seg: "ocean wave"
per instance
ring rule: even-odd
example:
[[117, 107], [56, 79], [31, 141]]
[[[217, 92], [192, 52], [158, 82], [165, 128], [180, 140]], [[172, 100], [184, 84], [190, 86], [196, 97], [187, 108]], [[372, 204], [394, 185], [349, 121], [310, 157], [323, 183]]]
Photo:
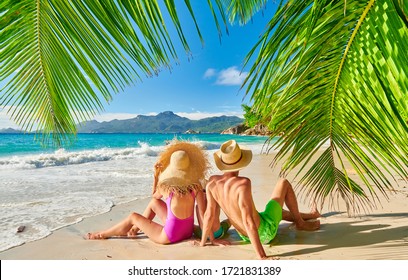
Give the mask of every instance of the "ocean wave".
[[202, 141], [196, 140], [198, 141], [191, 141], [194, 143], [202, 149], [205, 150], [215, 150], [219, 149], [222, 143], [216, 143], [212, 142]]
[[[112, 201], [102, 198], [94, 197], [92, 203], [89, 203], [83, 198], [72, 197], [68, 198], [65, 197], [53, 198], [53, 201], [49, 200], [48, 202], [41, 201], [38, 203], [28, 201], [21, 203], [4, 203], [0, 205], [2, 207], [9, 207], [8, 211], [3, 211], [0, 216], [2, 223], [0, 226], [0, 252], [22, 244], [44, 238], [49, 235], [54, 231], [63, 227], [80, 222], [85, 218], [108, 212], [111, 210], [114, 205]], [[15, 234], [15, 229], [22, 225], [25, 227], [24, 234]], [[54, 215], [44, 215], [44, 213], [54, 213]], [[19, 217], [17, 220], [15, 217]]]
[[[144, 157], [155, 157], [164, 149], [165, 145], [159, 146], [152, 146], [147, 143], [138, 141], [138, 147], [132, 148], [104, 148], [75, 151], [68, 151], [64, 149], [60, 149], [50, 153], [46, 153], [23, 155], [17, 155], [6, 157], [0, 157], [0, 169], [32, 169], [58, 166], [62, 166], [82, 164], [86, 163], [106, 161], [126, 159], [132, 159]], [[190, 139], [191, 142], [194, 143], [204, 150], [211, 151], [218, 150], [222, 143], [199, 140], [200, 139]], [[250, 143], [250, 147], [256, 153], [260, 152], [262, 146], [258, 143]]]
[[26, 169], [41, 168], [57, 166], [61, 166], [81, 164], [93, 162], [138, 158], [143, 157], [156, 157], [162, 148], [159, 146], [151, 146], [146, 143], [139, 143], [140, 147], [134, 148], [115, 148], [117, 149], [109, 148], [104, 148], [92, 150], [74, 151], [67, 151], [64, 149], [60, 149], [52, 153], [43, 154], [34, 154], [22, 156], [16, 156], [0, 158], [0, 168], [3, 169], [13, 168]]

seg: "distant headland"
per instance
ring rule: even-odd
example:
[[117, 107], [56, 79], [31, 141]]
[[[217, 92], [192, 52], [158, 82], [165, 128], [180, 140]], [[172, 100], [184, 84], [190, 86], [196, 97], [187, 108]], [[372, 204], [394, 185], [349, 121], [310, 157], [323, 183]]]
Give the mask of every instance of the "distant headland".
[[[177, 115], [170, 111], [166, 111], [153, 116], [139, 115], [134, 118], [122, 120], [115, 120], [100, 122], [95, 120], [83, 122], [77, 125], [77, 132], [80, 133], [164, 133], [190, 134], [209, 133], [229, 134], [252, 135], [269, 135], [269, 131], [265, 126], [259, 125], [252, 128], [246, 127], [244, 119], [234, 116], [226, 116], [210, 117], [197, 120], [193, 120]], [[0, 129], [0, 134], [13, 134], [26, 133], [23, 131], [10, 128]]]
[[245, 119], [234, 116], [228, 116], [210, 117], [197, 120], [192, 120], [185, 117], [182, 117], [170, 111], [166, 111], [153, 116], [139, 115], [134, 118], [123, 120], [114, 120], [105, 122], [91, 121], [80, 123], [77, 127], [79, 133], [184, 133], [188, 134], [205, 133], [220, 133], [229, 128], [243, 123]]

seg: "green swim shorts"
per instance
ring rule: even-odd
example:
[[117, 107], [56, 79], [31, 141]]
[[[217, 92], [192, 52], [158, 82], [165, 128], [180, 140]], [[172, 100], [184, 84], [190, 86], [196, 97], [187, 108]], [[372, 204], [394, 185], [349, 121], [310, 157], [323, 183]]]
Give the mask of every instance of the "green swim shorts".
[[[265, 209], [263, 212], [259, 212], [260, 218], [260, 224], [258, 229], [258, 233], [260, 238], [261, 243], [266, 244], [271, 242], [276, 235], [280, 221], [282, 220], [282, 209], [279, 203], [274, 200], [270, 200], [265, 207]], [[245, 241], [250, 242], [249, 237], [239, 234], [241, 238]]]

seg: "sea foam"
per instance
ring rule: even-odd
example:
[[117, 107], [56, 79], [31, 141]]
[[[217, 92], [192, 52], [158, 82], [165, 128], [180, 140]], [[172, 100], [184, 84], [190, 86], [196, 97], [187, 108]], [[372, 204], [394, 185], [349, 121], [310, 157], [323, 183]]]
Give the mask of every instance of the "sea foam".
[[92, 162], [107, 161], [111, 160], [126, 159], [139, 158], [144, 156], [155, 157], [163, 147], [160, 146], [152, 147], [145, 143], [140, 143], [140, 147], [136, 148], [103, 148], [94, 150], [74, 151], [67, 151], [64, 149], [59, 149], [52, 153], [30, 154], [32, 155], [6, 157], [0, 158], [0, 168], [8, 169], [17, 168], [25, 169], [40, 168], [56, 166], [74, 165]]

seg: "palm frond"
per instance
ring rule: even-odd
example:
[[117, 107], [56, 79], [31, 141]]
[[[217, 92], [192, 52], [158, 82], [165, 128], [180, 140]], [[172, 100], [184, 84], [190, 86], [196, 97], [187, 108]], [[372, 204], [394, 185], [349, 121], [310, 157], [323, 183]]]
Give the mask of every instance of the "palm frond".
[[[70, 138], [76, 131], [76, 124], [89, 119], [103, 110], [102, 100], [109, 102], [113, 93], [119, 92], [132, 83], [139, 81], [145, 76], [155, 75], [163, 68], [170, 68], [172, 60], [177, 61], [178, 57], [174, 43], [177, 38], [171, 38], [168, 25], [176, 30], [178, 40], [188, 55], [190, 49], [181, 25], [175, 0], [166, 0], [162, 5], [156, 0], [59, 1], [55, 0], [5, 0], [0, 3], [1, 18], [0, 25], [0, 58], [1, 62], [0, 75], [2, 81], [7, 81], [6, 86], [1, 89], [0, 106], [10, 108], [8, 114], [23, 129], [29, 131], [35, 129], [41, 132], [44, 139], [52, 140], [57, 144]], [[202, 38], [189, 0], [179, 5], [185, 5], [197, 30], [198, 37]], [[220, 0], [216, 0], [217, 7], [222, 8]], [[162, 12], [167, 12], [167, 18]]]
[[[387, 190], [392, 190], [396, 180], [391, 182], [388, 175], [396, 173], [403, 178], [408, 178], [408, 128], [406, 120], [408, 99], [408, 52], [408, 29], [404, 1], [288, 1], [276, 14], [269, 24], [269, 28], [250, 54], [246, 61], [259, 49], [259, 53], [247, 79], [248, 91], [254, 103], [253, 107], [256, 112], [271, 120], [269, 125], [275, 130], [273, 136], [284, 134], [271, 148], [279, 147], [279, 151], [274, 162], [285, 159], [283, 170], [284, 174], [303, 162], [301, 172], [319, 148], [325, 150], [313, 167], [302, 177], [301, 182], [309, 196], [322, 202], [334, 193], [340, 193], [351, 209], [364, 205], [371, 205], [370, 195], [377, 199], [376, 190], [387, 196]], [[366, 189], [359, 188], [350, 176], [347, 166], [356, 171], [366, 185]]]
[[242, 25], [247, 23], [258, 11], [266, 7], [267, 0], [249, 0], [245, 1], [233, 0], [222, 0], [225, 7], [226, 11], [229, 16], [229, 22], [234, 23], [237, 21]]

